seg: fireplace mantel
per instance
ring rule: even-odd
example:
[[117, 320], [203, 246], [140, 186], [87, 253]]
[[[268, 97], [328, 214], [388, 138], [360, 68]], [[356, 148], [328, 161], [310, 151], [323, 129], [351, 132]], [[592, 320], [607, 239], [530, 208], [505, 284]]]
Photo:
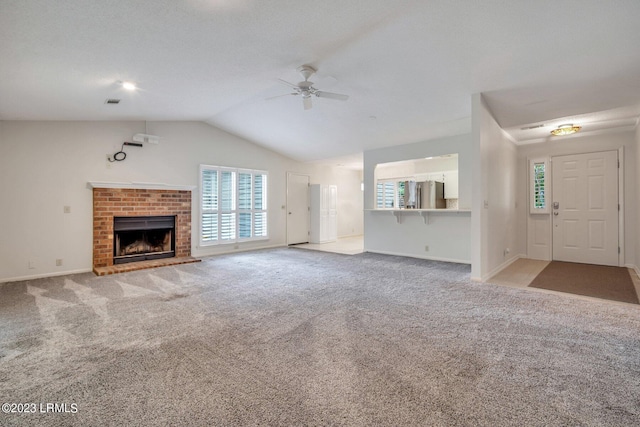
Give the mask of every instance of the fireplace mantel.
[[87, 184], [88, 188], [99, 188], [106, 189], [110, 188], [117, 189], [133, 189], [152, 190], [156, 189], [161, 190], [169, 190], [190, 191], [194, 190], [197, 186], [181, 185], [176, 185], [161, 183], [135, 182], [112, 182], [90, 181]]

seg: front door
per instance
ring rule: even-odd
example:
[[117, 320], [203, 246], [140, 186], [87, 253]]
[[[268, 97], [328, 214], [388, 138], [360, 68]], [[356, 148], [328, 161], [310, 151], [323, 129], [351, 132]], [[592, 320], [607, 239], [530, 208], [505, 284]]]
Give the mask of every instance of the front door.
[[289, 245], [309, 242], [309, 228], [310, 222], [309, 199], [309, 190], [310, 178], [308, 175], [304, 175], [293, 173], [287, 173], [287, 242]]
[[572, 262], [615, 266], [619, 265], [619, 248], [618, 237], [619, 233], [618, 190], [618, 151], [612, 151], [552, 157], [552, 175], [553, 189], [552, 194], [553, 260]]

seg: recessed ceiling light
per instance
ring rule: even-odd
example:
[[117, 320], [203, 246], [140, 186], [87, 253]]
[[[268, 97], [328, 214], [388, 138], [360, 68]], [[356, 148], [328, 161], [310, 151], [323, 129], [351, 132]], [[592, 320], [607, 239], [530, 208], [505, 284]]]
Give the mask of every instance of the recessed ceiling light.
[[581, 128], [581, 126], [575, 126], [572, 124], [563, 124], [565, 125], [561, 125], [556, 129], [552, 130], [551, 133], [554, 136], [563, 136], [572, 134], [578, 132]]
[[124, 89], [132, 91], [136, 89], [136, 85], [134, 83], [130, 82], [122, 82], [122, 86]]

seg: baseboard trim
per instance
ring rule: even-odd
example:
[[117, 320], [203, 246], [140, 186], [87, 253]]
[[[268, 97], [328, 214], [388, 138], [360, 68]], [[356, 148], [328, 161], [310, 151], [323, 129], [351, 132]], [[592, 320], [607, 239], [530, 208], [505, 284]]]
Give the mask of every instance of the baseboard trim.
[[386, 255], [407, 257], [412, 258], [422, 259], [435, 261], [456, 263], [461, 264], [472, 264], [467, 260], [463, 260], [447, 258], [435, 257], [430, 257], [418, 256], [414, 254], [395, 252], [386, 251], [370, 250], [365, 248], [364, 251], [365, 252], [380, 254]]
[[252, 251], [256, 251], [260, 250], [280, 248], [287, 247], [287, 244], [277, 244], [273, 245], [254, 247], [250, 247], [226, 250], [218, 252], [208, 253], [199, 253], [196, 255], [193, 254], [191, 255], [197, 258], [206, 258], [220, 255], [224, 255]]
[[639, 279], [640, 277], [640, 268], [633, 264], [625, 264], [625, 267], [630, 269], [634, 270]]
[[363, 237], [363, 234], [361, 233], [359, 234], [355, 234], [345, 235], [337, 236], [338, 239], [349, 238], [359, 237]]
[[65, 270], [67, 271], [47, 273], [25, 276], [21, 276], [10, 278], [0, 278], [0, 283], [19, 282], [27, 280], [32, 280], [44, 278], [61, 276], [77, 274], [83, 273], [92, 272], [92, 269], [88, 268], [89, 269]]
[[507, 260], [495, 268], [490, 272], [482, 276], [481, 282], [485, 282], [492, 278], [492, 277], [496, 275], [513, 263], [519, 259], [527, 257], [523, 254], [518, 254]]

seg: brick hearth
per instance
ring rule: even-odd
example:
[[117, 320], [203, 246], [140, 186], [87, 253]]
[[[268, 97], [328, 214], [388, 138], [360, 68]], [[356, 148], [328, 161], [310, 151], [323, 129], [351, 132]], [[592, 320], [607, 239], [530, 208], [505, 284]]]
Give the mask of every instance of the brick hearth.
[[94, 213], [93, 232], [94, 239], [93, 252], [93, 269], [113, 266], [113, 216], [176, 215], [175, 231], [175, 258], [189, 257], [191, 253], [191, 191], [185, 190], [112, 188], [97, 188], [93, 187], [93, 209]]

